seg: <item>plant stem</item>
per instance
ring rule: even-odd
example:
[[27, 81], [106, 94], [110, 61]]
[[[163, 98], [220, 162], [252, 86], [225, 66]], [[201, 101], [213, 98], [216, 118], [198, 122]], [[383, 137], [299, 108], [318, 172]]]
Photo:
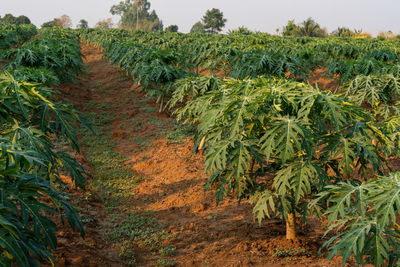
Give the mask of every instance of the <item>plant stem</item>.
[[287, 214], [286, 227], [286, 239], [290, 240], [294, 240], [297, 239], [296, 235], [295, 220], [295, 216], [294, 211], [293, 213], [289, 213]]
[[202, 150], [203, 149], [205, 144], [206, 137], [205, 135], [202, 139], [198, 148], [198, 150]]

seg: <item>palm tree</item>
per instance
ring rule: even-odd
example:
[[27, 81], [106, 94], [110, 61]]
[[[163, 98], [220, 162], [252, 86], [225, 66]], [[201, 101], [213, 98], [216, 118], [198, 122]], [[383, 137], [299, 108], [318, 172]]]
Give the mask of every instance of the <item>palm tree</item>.
[[344, 27], [339, 27], [334, 31], [333, 30], [332, 34], [337, 37], [351, 37], [355, 35], [355, 33], [348, 28]]
[[319, 24], [310, 17], [306, 20], [302, 22], [299, 26], [299, 34], [300, 36], [313, 37], [321, 37], [326, 36], [326, 34], [325, 30], [321, 28]]
[[287, 25], [283, 27], [282, 31], [282, 35], [285, 36], [298, 36], [300, 35], [299, 31], [299, 27], [295, 22], [295, 20], [289, 20]]

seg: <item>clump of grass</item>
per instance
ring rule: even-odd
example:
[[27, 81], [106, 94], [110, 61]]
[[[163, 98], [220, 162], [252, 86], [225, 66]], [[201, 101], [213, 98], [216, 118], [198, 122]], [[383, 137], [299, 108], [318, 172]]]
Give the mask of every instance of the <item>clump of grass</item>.
[[305, 248], [290, 248], [286, 250], [284, 250], [278, 247], [277, 249], [276, 247], [276, 251], [273, 255], [273, 256], [278, 257], [285, 257], [302, 256], [306, 256], [310, 257], [312, 252]]
[[173, 267], [177, 266], [177, 263], [172, 261], [168, 259], [162, 258], [163, 259], [158, 259], [157, 262], [157, 266], [160, 267]]
[[139, 110], [149, 113], [155, 113], [159, 111], [156, 109], [156, 108], [148, 106], [143, 106], [139, 108], [141, 109]]
[[165, 256], [170, 256], [174, 253], [176, 249], [168, 246], [164, 247], [162, 245], [163, 241], [176, 237], [170, 234], [165, 230], [163, 225], [158, 224], [157, 220], [151, 216], [152, 212], [146, 211], [148, 212], [136, 213], [132, 213], [127, 216], [114, 216], [111, 222], [119, 226], [118, 228], [109, 232], [106, 236], [107, 239], [112, 240], [127, 239], [133, 242], [138, 248], [146, 248], [153, 252], [159, 252], [160, 255]]
[[176, 251], [176, 247], [166, 246], [164, 247], [162, 247], [159, 251], [160, 255], [165, 256], [171, 256], [175, 255]]
[[195, 134], [195, 130], [196, 128], [192, 126], [175, 123], [175, 129], [169, 133], [168, 133], [166, 137], [172, 143], [182, 143], [182, 140], [188, 138], [186, 137], [194, 136]]
[[133, 139], [133, 142], [139, 146], [141, 150], [142, 149], [143, 149], [149, 145], [149, 143], [146, 139], [139, 137], [137, 137]]
[[127, 240], [122, 240], [117, 246], [119, 249], [120, 250], [119, 257], [121, 257], [125, 262], [128, 266], [136, 266], [137, 263], [135, 251], [133, 245], [132, 247], [132, 243]]

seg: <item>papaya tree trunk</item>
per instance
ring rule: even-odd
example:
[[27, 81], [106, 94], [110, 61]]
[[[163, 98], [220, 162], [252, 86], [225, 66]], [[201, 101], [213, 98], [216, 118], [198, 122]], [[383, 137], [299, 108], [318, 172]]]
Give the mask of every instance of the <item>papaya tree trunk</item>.
[[165, 98], [161, 97], [159, 110], [160, 114], [163, 110], [164, 99]]
[[293, 213], [289, 213], [287, 214], [286, 227], [286, 239], [291, 240], [295, 240], [296, 238], [295, 218], [295, 214]]

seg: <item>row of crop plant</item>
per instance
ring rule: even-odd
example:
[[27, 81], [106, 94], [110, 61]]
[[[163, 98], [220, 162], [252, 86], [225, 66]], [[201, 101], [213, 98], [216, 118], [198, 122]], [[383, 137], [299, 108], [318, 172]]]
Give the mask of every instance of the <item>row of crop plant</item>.
[[57, 246], [56, 225], [51, 214], [58, 214], [63, 222], [68, 221], [72, 228], [84, 234], [82, 223], [77, 212], [71, 205], [61, 190], [63, 183], [59, 175], [68, 175], [75, 185], [84, 188], [85, 183], [84, 170], [80, 164], [72, 155], [57, 148], [57, 143], [68, 143], [75, 152], [79, 151], [75, 128], [83, 120], [70, 104], [52, 101], [55, 91], [52, 86], [75, 81], [78, 75], [82, 72], [84, 65], [78, 41], [59, 29], [38, 32], [33, 26], [0, 26], [0, 35], [8, 38], [0, 38], [0, 61], [2, 65], [0, 72], [0, 240], [0, 266], [38, 266], [40, 262], [55, 262], [53, 254]]

